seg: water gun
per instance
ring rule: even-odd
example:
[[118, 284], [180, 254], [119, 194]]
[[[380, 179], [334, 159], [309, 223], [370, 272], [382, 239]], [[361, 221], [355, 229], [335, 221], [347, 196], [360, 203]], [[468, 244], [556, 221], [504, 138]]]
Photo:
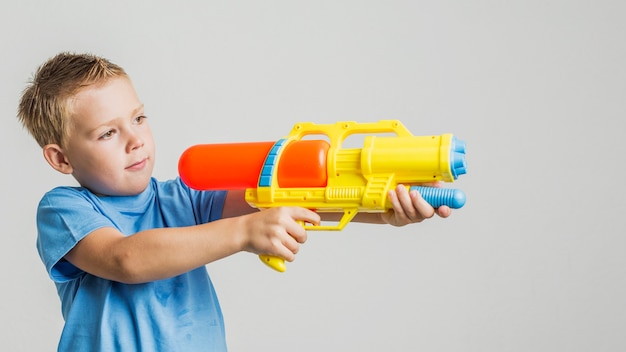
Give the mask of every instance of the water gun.
[[[358, 212], [386, 212], [392, 207], [386, 196], [399, 184], [407, 184], [407, 191], [417, 189], [424, 199], [435, 208], [445, 205], [457, 210], [465, 204], [466, 197], [462, 190], [409, 185], [436, 181], [452, 182], [466, 172], [465, 143], [451, 134], [428, 136], [414, 136], [399, 120], [382, 120], [377, 122], [365, 123], [346, 121], [329, 124], [319, 124], [304, 122], [295, 124], [290, 133], [277, 141], [211, 144], [194, 145], [184, 151], [179, 160], [179, 174], [183, 182], [191, 188], [199, 190], [225, 190], [246, 189], [245, 198], [250, 205], [257, 208], [288, 206], [298, 206], [321, 212], [336, 212], [344, 214], [336, 225], [316, 225], [300, 224], [308, 230], [342, 230]], [[284, 259], [260, 254], [260, 259], [275, 270], [282, 272], [286, 270]], [[343, 148], [346, 138], [353, 135], [364, 135], [362, 148]]]

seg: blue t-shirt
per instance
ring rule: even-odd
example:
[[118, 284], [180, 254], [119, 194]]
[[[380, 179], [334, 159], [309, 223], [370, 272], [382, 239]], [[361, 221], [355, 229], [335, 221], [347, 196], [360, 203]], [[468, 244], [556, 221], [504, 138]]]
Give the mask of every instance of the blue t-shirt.
[[223, 317], [213, 285], [204, 266], [172, 278], [140, 284], [126, 284], [97, 277], [79, 269], [62, 258], [83, 238], [98, 228], [113, 227], [128, 236], [143, 230], [155, 228], [188, 226], [214, 221], [221, 217], [226, 192], [201, 192], [189, 189], [178, 179], [162, 182], [152, 179], [146, 190], [137, 196], [100, 197], [81, 187], [58, 187], [47, 193], [40, 202], [37, 214], [38, 237], [37, 246], [41, 258], [50, 276], [55, 283], [61, 300], [65, 323], [58, 349], [64, 351], [226, 351]]

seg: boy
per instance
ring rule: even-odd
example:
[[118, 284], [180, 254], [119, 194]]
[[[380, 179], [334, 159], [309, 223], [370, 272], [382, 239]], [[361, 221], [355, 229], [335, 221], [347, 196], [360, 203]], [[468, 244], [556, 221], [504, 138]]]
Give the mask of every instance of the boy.
[[[18, 117], [42, 148], [44, 157], [51, 167], [76, 179], [81, 187], [58, 187], [45, 194], [38, 207], [37, 218], [38, 233], [37, 248], [48, 273], [57, 286], [65, 322], [58, 349], [64, 351], [226, 351], [222, 313], [205, 265], [241, 251], [274, 255], [293, 261], [300, 245], [306, 241], [306, 233], [297, 221], [319, 224], [321, 218], [316, 212], [296, 207], [284, 207], [258, 212], [247, 204], [241, 191], [201, 192], [189, 189], [178, 179], [162, 182], [151, 177], [155, 158], [154, 142], [143, 108], [129, 77], [122, 68], [101, 57], [85, 54], [60, 53], [42, 65], [24, 92], [19, 106]], [[415, 192], [408, 193], [400, 187], [389, 195], [394, 210], [383, 214], [363, 214], [356, 220], [398, 226], [421, 221], [436, 214], [444, 218], [450, 215], [449, 207], [434, 209]]]

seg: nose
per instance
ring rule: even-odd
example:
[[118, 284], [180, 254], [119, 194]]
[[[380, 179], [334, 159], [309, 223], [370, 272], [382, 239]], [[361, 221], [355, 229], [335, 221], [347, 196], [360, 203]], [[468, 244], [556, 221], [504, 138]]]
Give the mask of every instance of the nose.
[[140, 148], [144, 146], [144, 140], [139, 133], [134, 132], [130, 132], [127, 143], [127, 152], [131, 152]]

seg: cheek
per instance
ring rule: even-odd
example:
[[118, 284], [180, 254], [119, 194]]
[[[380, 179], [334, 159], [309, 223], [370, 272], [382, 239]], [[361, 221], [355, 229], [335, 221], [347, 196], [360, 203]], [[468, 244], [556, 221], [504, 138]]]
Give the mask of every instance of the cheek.
[[82, 165], [85, 172], [90, 174], [93, 179], [106, 179], [111, 177], [115, 168], [115, 166], [110, 156], [106, 157], [102, 154], [96, 155], [88, 159], [83, 160]]
[[154, 154], [155, 149], [155, 145], [153, 137], [149, 130], [148, 129], [148, 133], [144, 136], [144, 146], [148, 149]]
[[119, 152], [116, 148], [106, 148], [113, 145], [111, 144], [104, 144], [90, 150], [89, 153], [85, 153], [80, 160], [80, 164], [84, 167], [92, 171], [92, 173], [107, 173], [107, 170], [114, 168], [120, 163]]

